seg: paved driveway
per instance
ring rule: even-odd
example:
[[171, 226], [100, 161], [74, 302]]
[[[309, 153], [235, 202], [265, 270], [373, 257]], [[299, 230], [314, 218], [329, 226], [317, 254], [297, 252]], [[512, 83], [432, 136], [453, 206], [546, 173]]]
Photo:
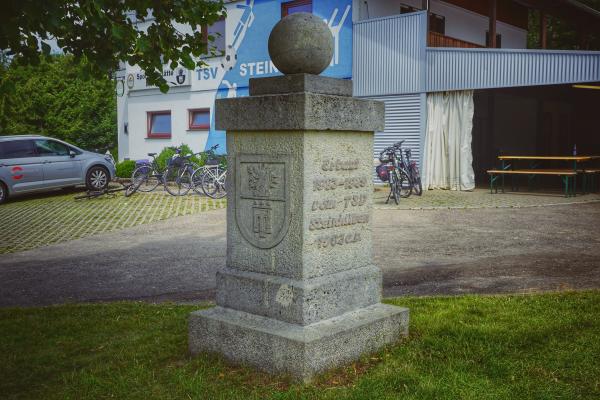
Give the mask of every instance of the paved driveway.
[[[428, 210], [375, 210], [375, 261], [384, 270], [384, 292], [385, 296], [515, 292], [580, 288], [600, 288], [600, 203], [514, 209]], [[0, 256], [0, 306], [22, 306], [43, 305], [67, 302], [133, 300], [192, 302], [212, 299], [214, 293], [215, 271], [225, 263], [225, 214], [223, 209], [195, 215], [176, 218], [22, 252]]]

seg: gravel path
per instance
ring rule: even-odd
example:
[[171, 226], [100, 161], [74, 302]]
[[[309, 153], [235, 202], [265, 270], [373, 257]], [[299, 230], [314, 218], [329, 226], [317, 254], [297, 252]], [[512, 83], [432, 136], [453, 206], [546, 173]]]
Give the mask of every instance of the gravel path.
[[[384, 296], [520, 292], [590, 288], [600, 288], [600, 203], [512, 209], [376, 210], [374, 224], [375, 261], [384, 271]], [[0, 256], [0, 306], [30, 306], [72, 302], [132, 300], [191, 302], [210, 300], [214, 297], [215, 271], [225, 263], [225, 211], [217, 210], [143, 225], [17, 253]]]

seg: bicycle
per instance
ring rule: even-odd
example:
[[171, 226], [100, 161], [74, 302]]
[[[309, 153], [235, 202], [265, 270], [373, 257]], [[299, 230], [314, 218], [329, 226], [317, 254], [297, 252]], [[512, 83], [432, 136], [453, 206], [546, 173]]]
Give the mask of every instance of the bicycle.
[[181, 196], [186, 194], [194, 187], [194, 183], [192, 179], [192, 175], [198, 166], [190, 160], [193, 154], [189, 154], [184, 156], [180, 154], [180, 148], [171, 158], [163, 175], [163, 184], [166, 191], [173, 196]]
[[[400, 162], [408, 177], [411, 188], [411, 192], [421, 197], [422, 193], [422, 183], [420, 174], [418, 166], [416, 162], [411, 160], [411, 156], [412, 152], [410, 148], [403, 150], [402, 147], [403, 140], [394, 144], [394, 146], [400, 155], [401, 160]], [[404, 153], [404, 158], [401, 157]]]
[[116, 187], [112, 187], [108, 186], [105, 189], [97, 191], [93, 191], [87, 190], [85, 194], [78, 195], [73, 198], [76, 200], [87, 199], [91, 199], [100, 197], [105, 195], [109, 195], [118, 192], [122, 191], [126, 191], [130, 185], [126, 185], [119, 183], [120, 186]]
[[201, 186], [203, 191], [207, 196], [215, 199], [219, 199], [226, 196], [226, 184], [227, 170], [223, 166], [219, 165], [215, 165], [207, 168], [202, 177], [201, 182]]
[[402, 160], [398, 160], [397, 148], [396, 145], [398, 144], [386, 148], [381, 151], [379, 157], [381, 164], [376, 167], [376, 171], [381, 180], [385, 182], [389, 180], [390, 190], [386, 203], [387, 205], [392, 197], [397, 205], [400, 199], [409, 197], [412, 191], [412, 186], [410, 185], [408, 175], [402, 164]]
[[206, 158], [205, 165], [195, 170], [192, 176], [193, 189], [199, 194], [204, 193], [206, 196], [217, 199], [224, 197], [226, 194], [226, 168], [222, 161], [222, 157], [218, 157], [215, 152], [219, 145], [217, 144], [203, 154]]
[[[150, 192], [156, 189], [163, 182], [164, 176], [164, 170], [159, 165], [156, 159], [156, 153], [148, 153], [148, 156], [152, 157], [152, 161], [150, 163], [146, 162], [142, 162], [139, 166], [135, 168], [132, 174], [132, 183], [140, 182], [137, 188], [140, 192]], [[178, 148], [176, 151], [180, 151]]]

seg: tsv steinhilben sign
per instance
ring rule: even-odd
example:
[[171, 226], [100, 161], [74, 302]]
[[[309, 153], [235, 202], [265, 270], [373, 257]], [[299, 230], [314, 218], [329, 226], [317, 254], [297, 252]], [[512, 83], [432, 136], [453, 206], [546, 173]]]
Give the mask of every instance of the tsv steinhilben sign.
[[[191, 86], [190, 71], [181, 67], [174, 69], [164, 69], [162, 75], [170, 86], [174, 87], [177, 86]], [[138, 90], [156, 88], [154, 85], [148, 85], [145, 74], [142, 70], [129, 72], [127, 76], [127, 85], [130, 91], [133, 90]]]

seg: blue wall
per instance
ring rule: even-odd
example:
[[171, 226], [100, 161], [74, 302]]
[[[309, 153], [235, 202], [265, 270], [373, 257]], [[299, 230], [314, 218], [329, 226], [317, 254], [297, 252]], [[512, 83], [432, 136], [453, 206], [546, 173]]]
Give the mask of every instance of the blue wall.
[[[281, 0], [247, 0], [240, 22], [234, 31], [234, 37], [236, 32], [241, 31], [240, 25], [252, 23], [247, 29], [241, 43], [237, 44], [234, 38], [233, 43], [239, 46], [236, 53], [237, 60], [231, 69], [227, 71], [218, 87], [216, 98], [225, 98], [231, 95], [231, 86], [236, 85], [235, 96], [248, 96], [248, 83], [250, 78], [280, 75], [272, 66], [268, 52], [268, 38], [272, 29], [281, 17]], [[337, 46], [337, 51], [331, 66], [324, 71], [323, 75], [340, 78], [351, 78], [352, 70], [352, 0], [313, 0], [313, 13], [327, 21], [333, 33], [338, 31]], [[218, 143], [220, 152], [225, 152], [225, 132], [214, 130], [214, 112], [206, 149]], [[197, 69], [195, 79], [202, 79], [206, 72]]]

